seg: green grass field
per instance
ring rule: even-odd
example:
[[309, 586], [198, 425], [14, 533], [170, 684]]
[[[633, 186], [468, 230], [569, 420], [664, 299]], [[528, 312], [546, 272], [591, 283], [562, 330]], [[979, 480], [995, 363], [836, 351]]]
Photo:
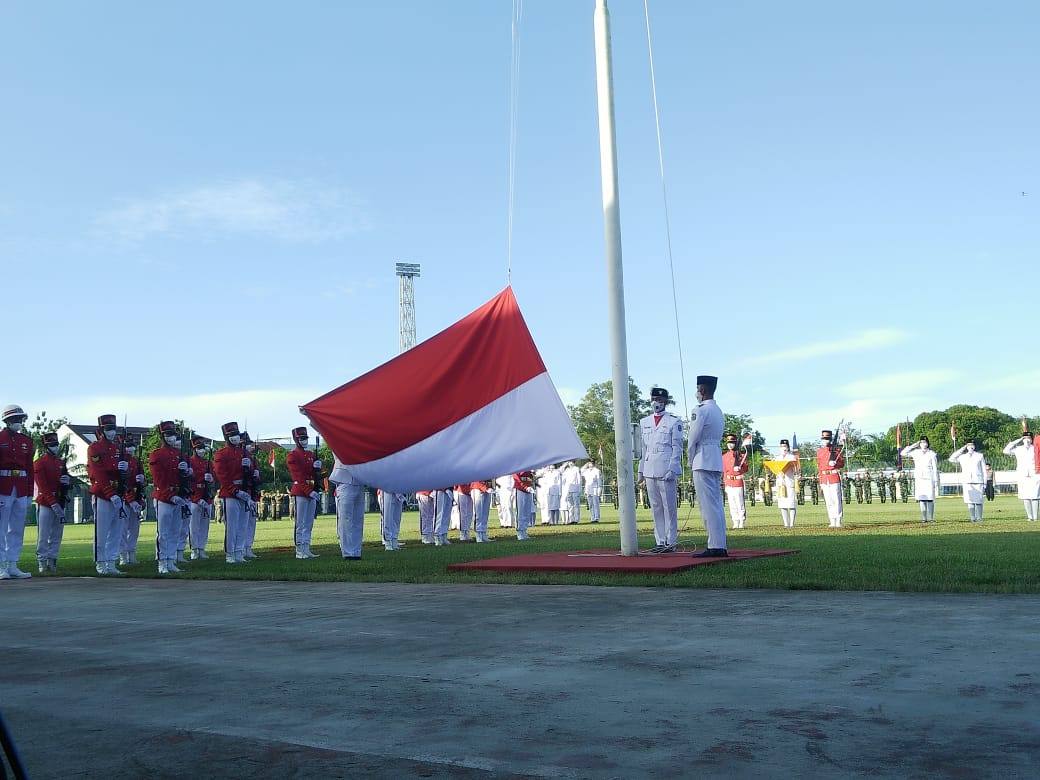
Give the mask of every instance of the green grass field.
[[[187, 571], [177, 578], [327, 581], [369, 581], [629, 585], [693, 587], [1040, 593], [1040, 523], [1027, 523], [1020, 501], [1010, 496], [986, 503], [984, 523], [971, 525], [959, 497], [939, 500], [934, 524], [921, 525], [916, 504], [854, 504], [846, 508], [844, 529], [829, 529], [823, 505], [800, 507], [796, 529], [783, 530], [776, 507], [748, 506], [748, 529], [730, 532], [730, 548], [770, 547], [799, 550], [797, 555], [700, 567], [677, 575], [633, 575], [448, 573], [448, 563], [527, 552], [618, 547], [617, 517], [612, 507], [605, 510], [603, 524], [534, 528], [529, 542], [517, 542], [507, 529], [499, 529], [495, 511], [490, 519], [495, 541], [485, 545], [457, 543], [445, 548], [419, 544], [416, 512], [405, 512], [401, 536], [408, 546], [399, 552], [385, 552], [379, 542], [379, 516], [367, 515], [363, 561], [345, 561], [340, 558], [332, 515], [317, 518], [313, 549], [322, 556], [314, 560], [295, 560], [291, 546], [292, 521], [260, 522], [254, 547], [261, 559], [245, 565], [226, 566], [221, 555], [223, 527], [214, 523], [209, 548], [210, 560], [180, 565]], [[60, 576], [95, 576], [91, 559], [93, 525], [66, 526], [59, 568]], [[138, 565], [124, 568], [133, 577], [155, 577], [153, 522], [142, 526]], [[697, 509], [680, 508], [680, 539], [703, 547], [704, 535]], [[30, 525], [20, 567], [35, 574], [36, 528]], [[639, 510], [640, 546], [653, 546], [648, 510]]]

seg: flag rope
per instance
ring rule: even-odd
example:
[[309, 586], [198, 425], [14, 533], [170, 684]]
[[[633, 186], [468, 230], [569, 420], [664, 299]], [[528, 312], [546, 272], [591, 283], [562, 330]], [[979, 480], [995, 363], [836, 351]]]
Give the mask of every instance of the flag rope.
[[512, 6], [509, 110], [507, 212], [507, 285], [511, 285], [516, 168], [516, 155], [518, 131], [520, 62], [520, 28], [523, 12], [523, 0], [513, 0]]

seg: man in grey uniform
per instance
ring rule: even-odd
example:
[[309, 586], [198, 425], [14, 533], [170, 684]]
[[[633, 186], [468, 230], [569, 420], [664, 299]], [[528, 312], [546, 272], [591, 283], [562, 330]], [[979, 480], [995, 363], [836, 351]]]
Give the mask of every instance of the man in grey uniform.
[[640, 423], [642, 450], [638, 472], [639, 483], [645, 483], [653, 516], [656, 545], [650, 552], [658, 553], [673, 550], [677, 542], [677, 505], [676, 486], [681, 467], [681, 456], [683, 445], [683, 429], [681, 419], [666, 411], [669, 400], [668, 390], [658, 387], [652, 387], [650, 394], [653, 413], [643, 418]]
[[706, 549], [696, 555], [700, 557], [727, 557], [726, 529], [721, 489], [722, 457], [720, 443], [724, 428], [724, 416], [714, 400], [714, 394], [717, 384], [717, 377], [701, 375], [697, 377], [697, 395], [698, 405], [689, 435], [689, 461], [701, 515], [707, 532]]

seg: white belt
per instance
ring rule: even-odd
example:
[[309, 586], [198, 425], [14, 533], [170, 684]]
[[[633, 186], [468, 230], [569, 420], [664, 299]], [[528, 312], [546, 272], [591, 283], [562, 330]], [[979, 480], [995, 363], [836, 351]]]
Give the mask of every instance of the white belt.
[[5, 477], [24, 477], [28, 476], [28, 472], [24, 470], [12, 469], [0, 469], [0, 476]]

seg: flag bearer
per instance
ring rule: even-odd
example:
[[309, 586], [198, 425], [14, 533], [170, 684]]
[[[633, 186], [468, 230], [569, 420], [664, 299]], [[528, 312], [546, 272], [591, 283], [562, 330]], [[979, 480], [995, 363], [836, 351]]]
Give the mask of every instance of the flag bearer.
[[59, 457], [59, 440], [56, 432], [50, 431], [43, 434], [42, 440], [43, 450], [41, 456], [34, 462], [34, 476], [36, 491], [38, 537], [37, 548], [38, 573], [55, 572], [62, 539], [68, 491], [71, 483], [64, 460]]
[[681, 455], [683, 447], [683, 427], [680, 419], [666, 410], [670, 397], [666, 388], [654, 387], [649, 391], [653, 413], [640, 420], [640, 432], [642, 443], [642, 451], [638, 469], [638, 481], [646, 486], [653, 518], [656, 546], [653, 551], [662, 552], [673, 549], [678, 539], [676, 482], [680, 473]]
[[289, 494], [294, 497], [296, 509], [294, 533], [297, 559], [306, 559], [319, 557], [310, 550], [314, 522], [316, 515], [320, 487], [315, 480], [315, 472], [321, 468], [321, 462], [316, 459], [316, 454], [306, 449], [309, 442], [307, 427], [293, 428], [292, 434], [296, 447], [287, 455], [287, 465], [293, 482]]
[[1036, 472], [1034, 438], [1031, 432], [1026, 430], [1022, 436], [1011, 441], [1003, 448], [1003, 453], [1007, 455], [1014, 455], [1016, 462], [1016, 478], [1019, 498], [1023, 501], [1027, 519], [1032, 522], [1038, 520], [1038, 508], [1040, 508], [1040, 479]]
[[733, 529], [744, 529], [746, 521], [745, 483], [744, 478], [748, 468], [747, 462], [748, 456], [748, 451], [741, 452], [737, 451], [738, 439], [737, 435], [732, 433], [726, 435], [726, 452], [722, 454], [724, 487]]
[[843, 514], [843, 498], [840, 472], [845, 466], [845, 460], [843, 448], [837, 447], [833, 441], [833, 431], [824, 429], [821, 433], [821, 446], [817, 452], [818, 481], [825, 500], [829, 521], [829, 527], [840, 528], [842, 524]]
[[32, 499], [34, 480], [34, 445], [32, 439], [23, 432], [24, 422], [27, 416], [20, 406], [12, 404], [4, 407], [0, 416], [4, 425], [0, 432], [0, 579], [29, 579], [32, 574], [20, 570], [17, 564], [23, 548], [25, 524], [29, 505]]
[[337, 530], [342, 558], [346, 560], [361, 560], [364, 528], [365, 496], [365, 485], [359, 480], [336, 458], [329, 479], [335, 486], [335, 493], [337, 520]]
[[208, 451], [206, 439], [196, 435], [191, 442], [193, 453], [189, 461], [192, 476], [191, 515], [189, 522], [189, 538], [192, 560], [208, 559], [205, 551], [208, 541], [213, 505], [212, 491], [215, 480], [212, 471], [212, 464], [206, 457]]
[[245, 562], [244, 532], [247, 515], [256, 511], [256, 507], [250, 495], [242, 489], [244, 470], [252, 467], [251, 460], [245, 456], [241, 443], [241, 437], [237, 422], [227, 422], [222, 427], [222, 433], [225, 439], [225, 445], [215, 453], [213, 461], [213, 470], [220, 487], [218, 496], [221, 501], [225, 532], [224, 546], [226, 563], [236, 564]]
[[601, 521], [602, 474], [594, 460], [590, 459], [581, 470], [587, 502], [590, 512], [591, 523], [597, 523]]
[[[688, 454], [694, 488], [699, 501], [701, 515], [707, 534], [706, 548], [696, 555], [700, 557], [727, 557], [727, 549], [725, 517], [722, 499], [722, 454], [719, 445], [724, 430], [724, 416], [714, 400], [714, 395], [717, 385], [717, 377], [702, 375], [697, 377], [696, 395], [698, 404], [689, 434]], [[675, 505], [673, 493], [673, 510]]]
[[89, 445], [87, 452], [87, 467], [94, 518], [94, 555], [96, 572], [103, 575], [121, 575], [115, 564], [121, 544], [122, 525], [119, 521], [119, 516], [126, 513], [120, 493], [121, 482], [125, 492], [126, 476], [130, 464], [121, 458], [117, 441], [116, 416], [106, 414], [98, 417], [97, 439]]
[[934, 521], [935, 500], [940, 491], [940, 476], [936, 452], [930, 449], [930, 442], [927, 436], [922, 436], [919, 441], [911, 444], [901, 450], [902, 458], [910, 457], [913, 461], [915, 499], [919, 502], [922, 522], [926, 523]]
[[983, 518], [983, 504], [986, 479], [984, 457], [977, 449], [974, 441], [969, 441], [949, 456], [949, 462], [957, 464], [961, 467], [963, 486], [963, 499], [969, 510], [969, 518], [971, 522], [981, 522]]
[[488, 532], [488, 522], [491, 504], [491, 497], [489, 492], [492, 488], [492, 480], [474, 482], [469, 485], [469, 492], [473, 508], [475, 540], [479, 543], [485, 543], [489, 541]]
[[796, 491], [799, 472], [799, 461], [797, 456], [791, 451], [789, 439], [780, 439], [780, 453], [776, 460], [781, 461], [786, 461], [788, 464], [782, 472], [776, 476], [775, 497], [776, 504], [781, 512], [784, 528], [791, 528], [795, 526], [797, 511], [797, 500]]
[[123, 446], [125, 459], [128, 465], [125, 491], [122, 497], [126, 514], [125, 520], [120, 529], [120, 548], [119, 561], [121, 565], [133, 565], [137, 563], [136, 553], [139, 539], [143, 511], [145, 507], [145, 476], [140, 461], [136, 456], [136, 447], [127, 441]]
[[175, 424], [171, 421], [164, 421], [158, 426], [162, 445], [149, 455], [149, 467], [154, 487], [153, 497], [156, 502], [157, 521], [156, 552], [159, 574], [174, 574], [182, 571], [176, 566], [179, 538], [183, 520], [182, 511], [188, 509], [189, 502], [181, 493], [181, 478], [188, 469], [188, 463], [181, 458], [179, 437]]

